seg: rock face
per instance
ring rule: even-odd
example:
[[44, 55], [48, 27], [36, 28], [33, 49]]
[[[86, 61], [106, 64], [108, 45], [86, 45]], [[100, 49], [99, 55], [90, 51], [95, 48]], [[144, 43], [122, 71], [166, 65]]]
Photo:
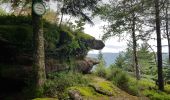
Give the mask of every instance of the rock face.
[[101, 40], [97, 40], [94, 38], [92, 39], [84, 40], [82, 41], [86, 42], [87, 45], [92, 49], [99, 50], [103, 49], [105, 45], [103, 41]]
[[[80, 60], [76, 60], [74, 65], [72, 66], [74, 66], [73, 70], [79, 72], [83, 73], [85, 74], [90, 73], [90, 72], [94, 65], [98, 64], [100, 62], [96, 59], [88, 58], [87, 58]], [[62, 64], [59, 62], [53, 59], [50, 59], [46, 60], [46, 71], [47, 73], [52, 72], [56, 72], [61, 71], [68, 70], [70, 69], [68, 65], [66, 64]]]
[[46, 65], [44, 66], [46, 66], [45, 70], [46, 68], [46, 73], [53, 72], [57, 72], [67, 70], [69, 69], [67, 65], [67, 64], [60, 63], [58, 60], [52, 59], [46, 59]]
[[99, 61], [96, 59], [88, 58], [83, 59], [85, 60], [77, 60], [75, 63], [75, 69], [73, 70], [84, 73], [85, 74], [90, 73], [90, 72], [94, 65], [99, 64]]

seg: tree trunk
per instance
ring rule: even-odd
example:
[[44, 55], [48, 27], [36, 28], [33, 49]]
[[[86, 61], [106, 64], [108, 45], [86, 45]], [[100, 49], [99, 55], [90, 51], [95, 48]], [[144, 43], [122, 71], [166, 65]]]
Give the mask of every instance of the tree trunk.
[[169, 0], [167, 0], [166, 6], [165, 11], [166, 9], [165, 15], [166, 19], [165, 17], [166, 24], [166, 28], [165, 26], [166, 30], [166, 34], [168, 43], [168, 52], [169, 56], [168, 61], [170, 65], [170, 42], [169, 29], [168, 30], [169, 26], [168, 22], [169, 24], [168, 16], [169, 18], [168, 14], [168, 10]]
[[160, 18], [159, 14], [160, 16], [159, 5], [159, 0], [155, 0], [155, 12], [156, 26], [157, 41], [157, 61], [158, 65], [157, 63], [158, 71], [158, 84], [159, 90], [163, 91], [164, 89], [164, 85], [162, 71], [162, 53], [161, 38], [160, 23]]
[[64, 15], [62, 11], [61, 17], [60, 24], [59, 22], [59, 27], [61, 27], [61, 24], [63, 20], [63, 17]]
[[138, 63], [137, 52], [136, 47], [137, 49], [137, 45], [136, 41], [137, 43], [135, 32], [135, 19], [136, 21], [135, 16], [136, 15], [132, 14], [133, 19], [132, 20], [132, 32], [133, 46], [133, 62], [135, 69], [136, 79], [139, 80], [140, 80], [140, 71]]
[[[43, 30], [42, 17], [37, 15], [32, 11], [32, 15], [33, 31], [34, 52], [33, 55], [34, 53], [34, 64], [35, 80], [35, 86], [36, 86], [35, 90], [38, 92], [44, 92], [42, 91], [44, 83], [46, 79], [45, 68], [45, 61], [44, 46], [44, 41]], [[33, 4], [35, 1], [36, 0], [33, 0]]]

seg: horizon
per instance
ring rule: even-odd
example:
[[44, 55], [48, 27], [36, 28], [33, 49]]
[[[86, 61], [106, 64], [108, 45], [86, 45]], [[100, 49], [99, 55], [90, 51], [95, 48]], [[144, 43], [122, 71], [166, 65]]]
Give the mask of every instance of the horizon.
[[[121, 51], [119, 52], [102, 52], [102, 54], [106, 54], [106, 53], [110, 54], [110, 53], [114, 54], [118, 54], [123, 52], [125, 51]], [[93, 51], [89, 51], [88, 54], [99, 54], [99, 50], [95, 50], [95, 52], [93, 52], [94, 50]], [[162, 54], [168, 54], [168, 52], [162, 52]], [[155, 53], [157, 53], [156, 51]], [[97, 51], [98, 51], [98, 52], [97, 53]]]

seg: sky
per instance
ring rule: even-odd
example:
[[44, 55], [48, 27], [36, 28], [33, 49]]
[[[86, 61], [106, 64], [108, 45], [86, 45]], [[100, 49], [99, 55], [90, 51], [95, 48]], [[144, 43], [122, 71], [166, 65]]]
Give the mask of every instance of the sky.
[[[124, 51], [125, 51], [125, 50], [127, 47], [127, 40], [122, 40], [120, 41], [118, 37], [113, 37], [109, 39], [105, 42], [105, 46], [102, 50], [102, 52], [107, 53], [105, 52], [114, 53], [118, 53]], [[102, 26], [108, 24], [100, 19], [100, 18], [97, 17], [93, 19], [94, 24], [93, 26], [87, 23], [86, 24], [84, 27], [85, 28], [84, 32], [88, 34], [89, 34], [97, 39], [100, 39], [103, 34], [104, 34]], [[49, 2], [47, 3], [46, 3], [49, 8], [50, 6], [50, 9], [56, 10], [57, 6], [58, 5], [53, 2]], [[149, 43], [152, 47], [153, 46], [154, 51], [158, 51], [156, 49], [156, 41], [152, 40], [150, 40]], [[6, 8], [6, 10], [9, 11], [9, 9], [7, 9], [10, 6], [8, 5], [9, 6], [5, 5], [1, 5], [1, 7]], [[162, 50], [163, 52], [167, 52], [168, 50], [168, 48], [167, 47], [163, 47]], [[92, 50], [88, 53], [95, 53], [95, 54], [99, 52], [98, 50]], [[167, 45], [167, 41], [165, 40], [163, 40], [162, 43], [162, 45]], [[65, 14], [64, 19], [68, 19], [69, 17], [70, 16], [66, 15]]]
[[[105, 42], [105, 46], [102, 50], [102, 52], [107, 53], [105, 52], [118, 53], [124, 51], [125, 51], [125, 50], [127, 47], [127, 40], [119, 40], [119, 37], [111, 37], [110, 39]], [[95, 24], [96, 25], [92, 26], [91, 25], [87, 23], [85, 26], [85, 33], [89, 34], [93, 36], [97, 39], [100, 39], [100, 35], [101, 37], [104, 33], [102, 27], [104, 25], [106, 25], [106, 22], [103, 21], [98, 18], [97, 18], [93, 20]], [[153, 48], [156, 53], [157, 50], [156, 46], [157, 44], [155, 40], [154, 40], [149, 40], [148, 42]], [[163, 39], [165, 40], [162, 40], [162, 45], [167, 45], [167, 40]], [[164, 52], [168, 52], [168, 48], [167, 47], [163, 47], [162, 50]], [[88, 53], [98, 53], [98, 51], [97, 50], [93, 50]], [[141, 43], [141, 41], [138, 41], [138, 43]]]
[[[125, 50], [127, 47], [127, 40], [119, 40], [119, 37], [112, 37], [105, 42], [105, 46], [102, 50], [103, 53], [119, 53], [123, 51], [125, 51]], [[102, 26], [107, 24], [106, 22], [102, 21], [99, 17], [95, 17], [93, 20], [94, 24], [93, 26], [87, 23], [85, 24], [84, 28], [85, 28], [84, 32], [96, 38], [97, 39], [101, 39], [101, 36], [104, 34]], [[156, 45], [157, 45], [156, 41], [152, 40], [148, 41], [148, 42], [153, 48], [156, 53], [157, 50]], [[55, 3], [54, 2], [50, 2], [49, 1], [48, 6], [49, 4], [51, 9], [55, 9], [57, 8]], [[97, 50], [92, 50], [88, 53], [96, 54], [100, 51]], [[167, 47], [163, 47], [162, 50], [164, 52], [168, 52], [168, 48]], [[167, 45], [167, 41], [166, 40], [162, 40], [162, 45]], [[68, 19], [70, 17], [66, 15], [65, 14], [64, 19]], [[106, 1], [102, 0], [106, 3], [109, 0], [104, 0]], [[141, 43], [141, 41], [138, 41], [138, 43]]]

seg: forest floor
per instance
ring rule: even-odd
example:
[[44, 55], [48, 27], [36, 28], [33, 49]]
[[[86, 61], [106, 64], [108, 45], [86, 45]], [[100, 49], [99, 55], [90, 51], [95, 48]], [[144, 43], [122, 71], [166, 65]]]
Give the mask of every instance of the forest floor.
[[[103, 78], [95, 76], [89, 75], [84, 76], [89, 78], [91, 78], [91, 82], [89, 86], [87, 87], [88, 86], [82, 87], [84, 86], [78, 86], [70, 87], [71, 90], [75, 90], [79, 91], [83, 99], [84, 100], [148, 100], [150, 99], [144, 96], [139, 96], [141, 97], [131, 95], [114, 85], [109, 81], [108, 81]], [[38, 99], [33, 99], [36, 100], [58, 100], [54, 98], [36, 98]], [[77, 100], [79, 100], [78, 98]]]

